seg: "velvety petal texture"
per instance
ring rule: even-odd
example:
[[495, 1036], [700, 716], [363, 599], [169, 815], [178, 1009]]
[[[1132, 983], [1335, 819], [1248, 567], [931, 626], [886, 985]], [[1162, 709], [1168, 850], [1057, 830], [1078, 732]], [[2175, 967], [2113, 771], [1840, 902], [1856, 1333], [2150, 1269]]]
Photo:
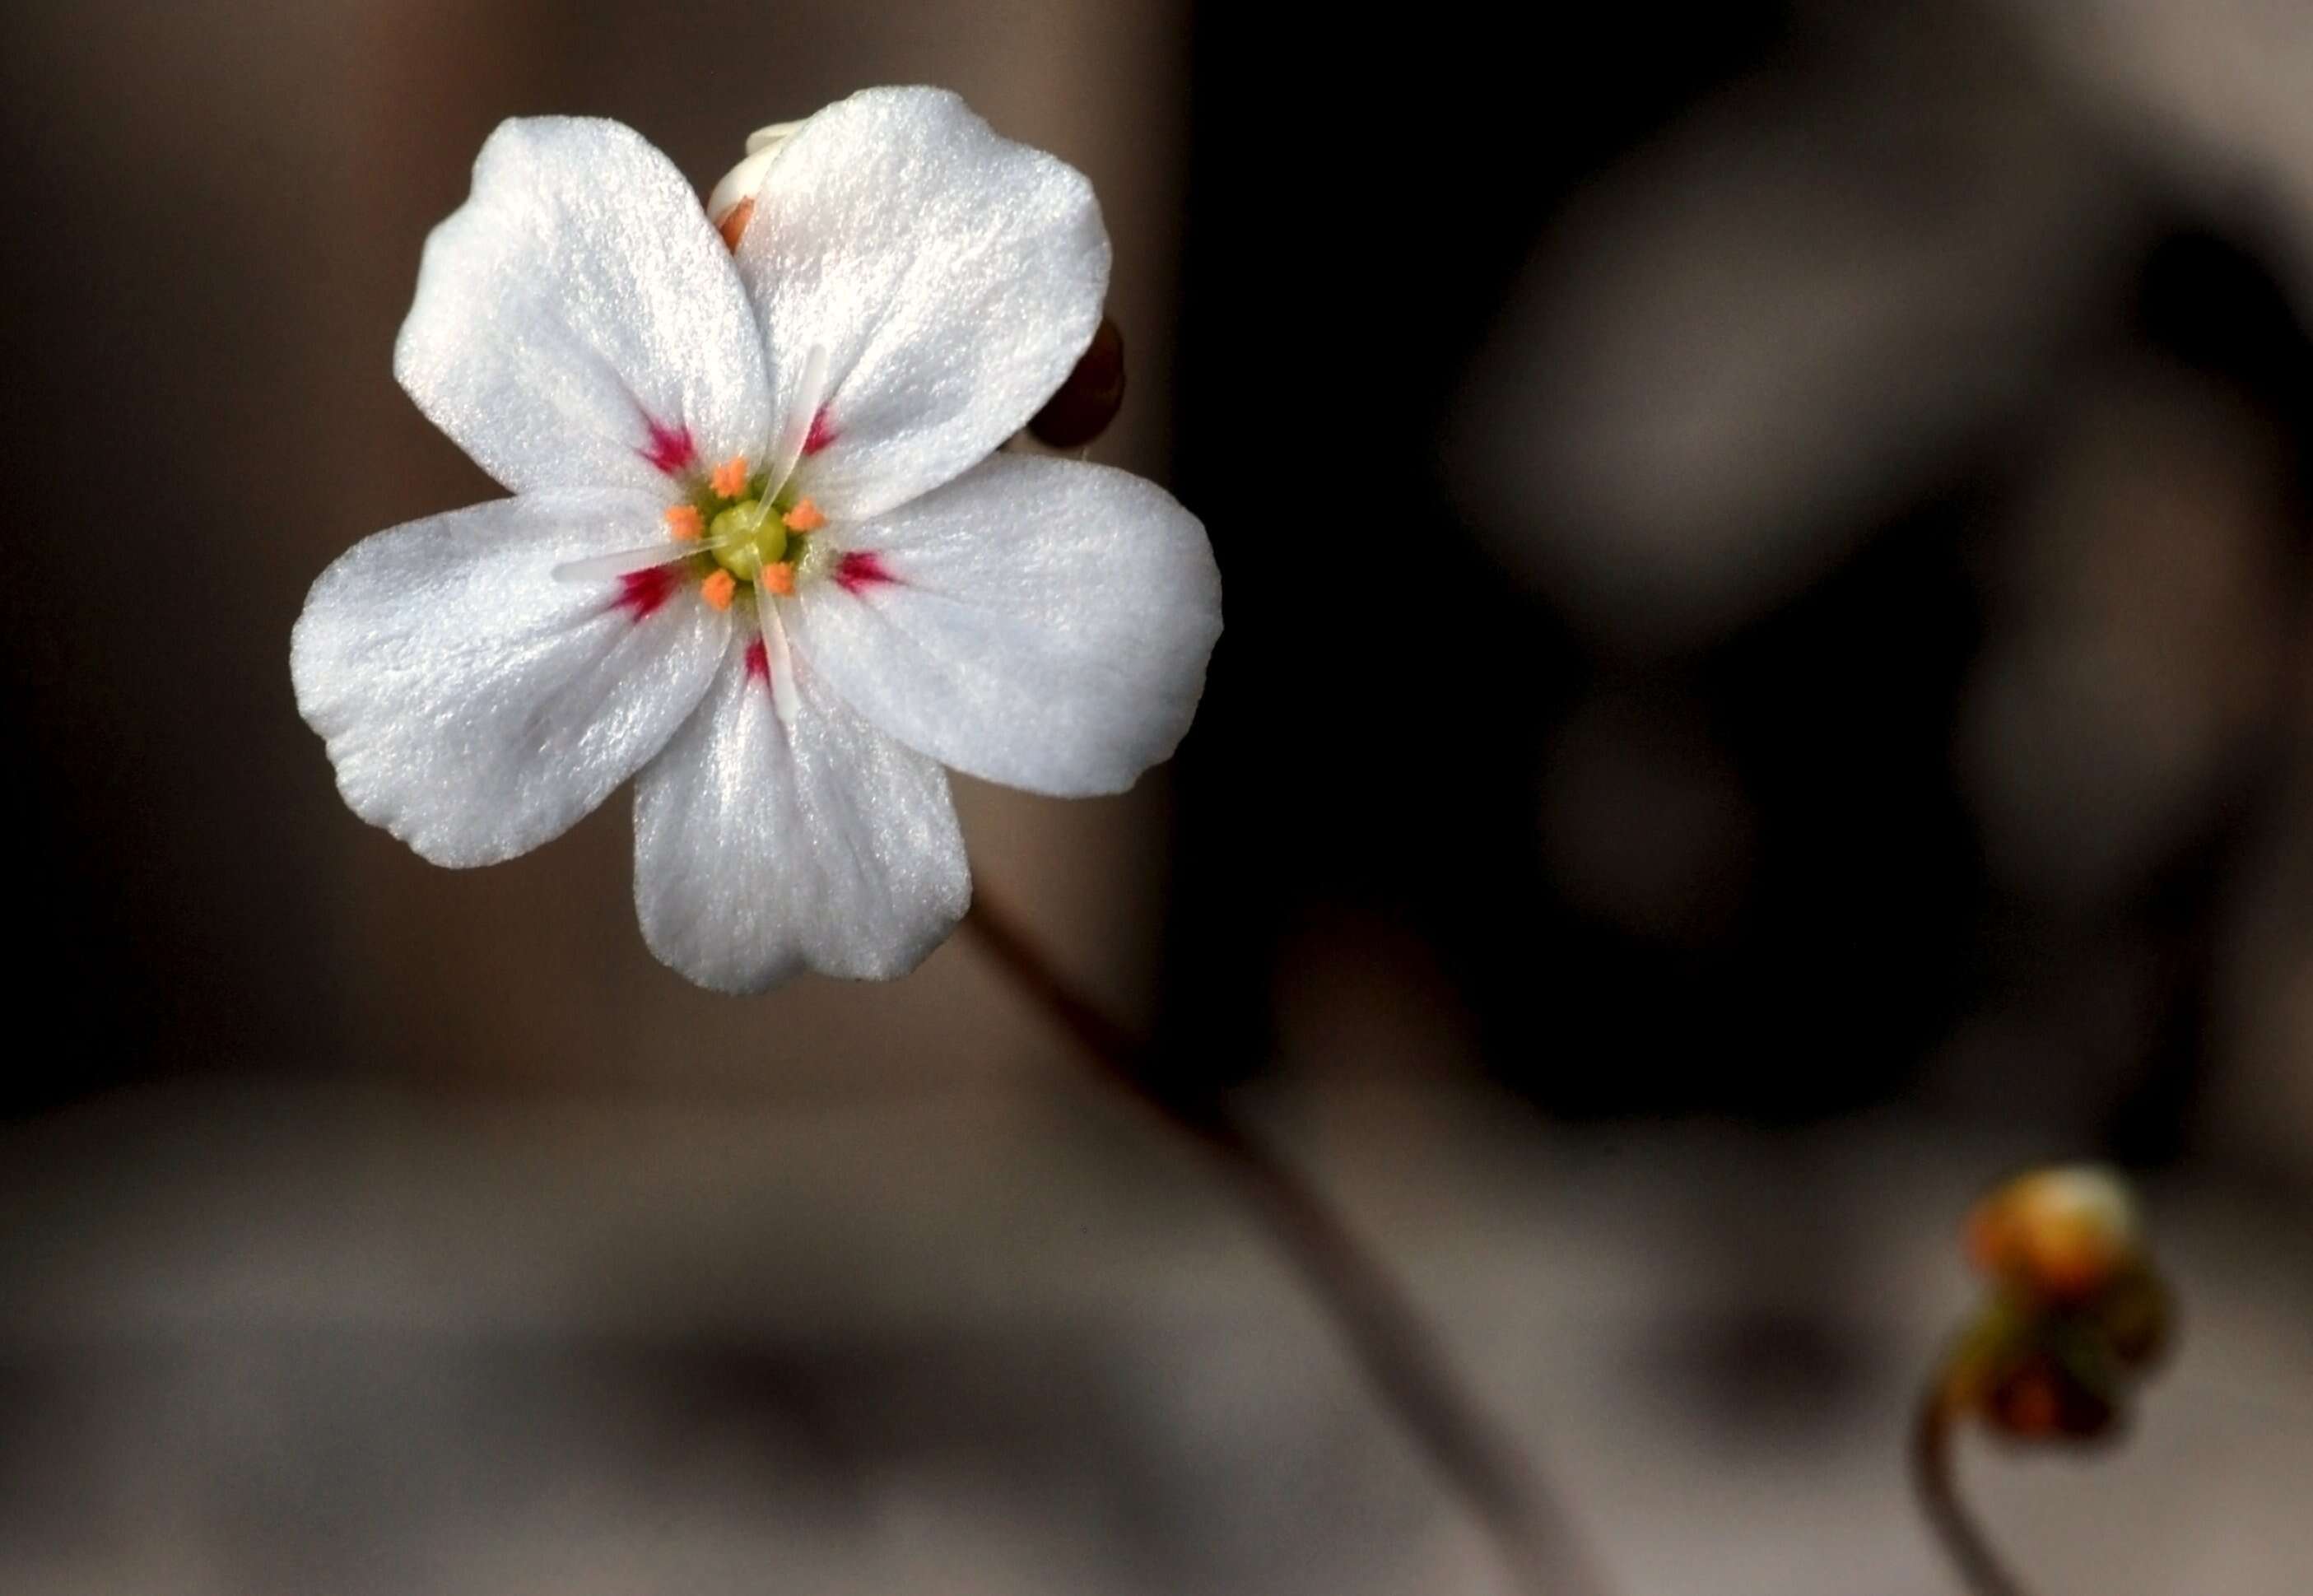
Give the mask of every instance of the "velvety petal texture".
[[848, 554], [840, 576], [807, 587], [794, 608], [793, 636], [847, 701], [875, 726], [950, 767], [1003, 784], [1063, 796], [1122, 791], [1148, 767], [1170, 756], [1191, 723], [1221, 624], [1219, 579], [1201, 523], [1157, 487], [1124, 472], [1076, 461], [998, 453], [952, 483], [875, 522], [844, 531]]
[[551, 575], [557, 564], [646, 543], [655, 531], [659, 501], [643, 493], [617, 490], [532, 495], [470, 508], [388, 531], [359, 542], [317, 579], [292, 636], [292, 674], [301, 714], [325, 740], [343, 796], [355, 811], [441, 865], [472, 866], [507, 859], [554, 837], [584, 816], [662, 748], [706, 693], [731, 630], [729, 618], [654, 581], [567, 583]]
[[[673, 164], [624, 126], [558, 117], [506, 122], [483, 146], [468, 201], [431, 235], [394, 369], [422, 410], [516, 497], [399, 527], [357, 543], [315, 582], [291, 641], [298, 707], [323, 739], [347, 804], [439, 864], [506, 860], [559, 835], [628, 779], [635, 780], [635, 898], [646, 941], [661, 960], [710, 989], [759, 993], [803, 970], [870, 979], [906, 974], [954, 929], [972, 896], [967, 859], [944, 767], [1053, 795], [1118, 792], [1173, 750], [1191, 722], [1221, 624], [1219, 580], [1201, 524], [1157, 487], [1101, 466], [995, 452], [1060, 387], [1097, 329], [1111, 250], [1089, 183], [1062, 161], [998, 136], [951, 92], [882, 88], [777, 130], [778, 154], [747, 170], [756, 206], [734, 257]], [[752, 533], [716, 532], [714, 586], [695, 543], [743, 494], [704, 476], [736, 455], [754, 472], [795, 469], [791, 582], [734, 583]]]
[[831, 693], [806, 657], [795, 659], [797, 712], [791, 725], [777, 716], [760, 645], [735, 637], [711, 694], [636, 785], [636, 902], [646, 943], [659, 958], [698, 984], [731, 994], [760, 992], [805, 969], [856, 978], [891, 978], [910, 970], [950, 933], [970, 901], [967, 860], [944, 771], [873, 730]]
[[1107, 285], [1111, 249], [1089, 182], [1058, 158], [998, 136], [954, 93], [923, 87], [866, 90], [815, 114], [784, 144], [763, 180], [736, 259], [764, 328], [779, 406], [791, 407], [812, 349], [827, 350], [826, 446], [804, 461], [798, 478], [819, 504], [837, 521], [874, 517], [954, 478], [1023, 426], [1063, 381], [1096, 329]]
[[415, 301], [396, 349], [395, 373], [422, 410], [498, 481], [514, 490], [664, 485], [666, 469], [694, 459], [706, 466], [763, 449], [772, 424], [761, 338], [725, 249], [681, 172], [638, 134], [616, 122], [547, 117], [505, 122], [483, 145], [468, 202], [435, 229], [427, 243]]

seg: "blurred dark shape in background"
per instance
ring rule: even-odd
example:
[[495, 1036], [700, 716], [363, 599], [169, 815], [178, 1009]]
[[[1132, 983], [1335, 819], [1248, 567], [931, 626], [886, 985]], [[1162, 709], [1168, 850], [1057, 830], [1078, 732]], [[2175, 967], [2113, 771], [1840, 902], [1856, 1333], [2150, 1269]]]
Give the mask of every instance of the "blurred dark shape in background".
[[[1343, 126], [1325, 101], [1356, 61], [1286, 70], [1303, 43], [1206, 36], [1183, 365], [1183, 484], [1242, 511], [1250, 439], [1303, 460], [1353, 454], [1346, 492], [1382, 547], [1328, 560], [1282, 537], [1229, 549], [1232, 607], [1304, 618], [1232, 633], [1229, 677], [1189, 764], [1183, 873], [1231, 929], [1176, 914], [1174, 939], [1200, 991], [1238, 972], [1239, 1004], [1214, 1034], [1246, 1034], [1279, 922], [1339, 898], [1420, 925], [1484, 1021], [1490, 1065], [1556, 1109], [1803, 1118], [1903, 1095], [2067, 1129], [2139, 1158], [2167, 1159], [2200, 1133], [2236, 1056], [2216, 992], [2227, 891], [2269, 826], [2304, 824], [2282, 784], [2304, 727], [2305, 529], [2300, 479], [2313, 360], [2289, 286], [2291, 146], [2212, 151], [2184, 129], [2150, 136], [2106, 72], [2125, 38], [2048, 51], [2036, 11], [1947, 6], [1718, 10], [1696, 28], [1586, 14], [1551, 64], [1450, 29], [1391, 45], [1402, 82], [1456, 85], [1326, 162]], [[1314, 398], [1286, 413], [1240, 357], [1254, 347], [1305, 396], [1358, 393], [1361, 416]], [[1331, 520], [1289, 471], [1251, 521]], [[1226, 841], [1253, 837], [1293, 888], [1244, 903], [1248, 862]], [[1244, 780], [1245, 762], [1284, 738], [1276, 781]], [[1232, 338], [1199, 340], [1200, 313], [1245, 315]], [[2157, 7], [2111, 7], [2109, 29], [2153, 25]], [[1274, 194], [1279, 166], [1321, 173]]]
[[500, 117], [555, 110], [620, 117], [711, 183], [750, 129], [875, 82], [935, 81], [1090, 173], [1108, 209], [1132, 394], [1095, 455], [1165, 479], [1212, 528], [1230, 627], [1183, 757], [1123, 799], [1062, 805], [962, 783], [975, 869], [1101, 997], [1165, 1039], [1168, 1091], [1238, 1090], [1408, 1271], [1490, 1400], [1535, 1439], [1627, 1589], [1733, 1596], [1945, 1588], [1904, 1504], [1900, 1439], [1915, 1379], [1966, 1293], [1949, 1235], [1973, 1191], [2016, 1162], [2095, 1153], [2137, 1168], [2186, 1308], [2185, 1355], [2106, 1474], [2003, 1469], [1990, 1516], [2050, 1588], [2295, 1593], [2313, 1559], [2300, 1500], [2313, 1450], [2313, 747], [2304, 467], [2313, 438], [2313, 27], [2256, 0], [1561, 7], [1538, 51], [1528, 20], [1451, 4], [1381, 29], [1163, 0], [918, 0], [876, 7], [356, 1], [325, 7], [31, 3], [0, 17], [6, 455], [18, 560], [0, 602], [22, 941], [13, 980], [36, 1031], [0, 1093], [0, 1592], [1436, 1592], [1490, 1589], [1488, 1552], [1368, 1402], [1319, 1322], [1196, 1165], [1077, 1082], [1064, 1046], [963, 940], [890, 988], [805, 982], [755, 1004], [698, 994], [651, 962], [631, 922], [623, 799], [536, 856], [471, 874], [434, 871], [346, 812], [289, 697], [285, 640], [308, 582], [356, 537], [492, 491], [390, 381], [419, 249]]

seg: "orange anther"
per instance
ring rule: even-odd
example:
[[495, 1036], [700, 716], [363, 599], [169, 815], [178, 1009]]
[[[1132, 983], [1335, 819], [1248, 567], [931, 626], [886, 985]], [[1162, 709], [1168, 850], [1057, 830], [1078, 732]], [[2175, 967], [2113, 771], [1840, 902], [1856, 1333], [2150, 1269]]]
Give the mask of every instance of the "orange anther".
[[679, 541], [694, 541], [703, 537], [704, 522], [700, 511], [695, 506], [686, 504], [670, 507], [664, 513], [664, 518], [672, 537]]
[[729, 571], [717, 569], [701, 583], [701, 596], [708, 605], [718, 610], [727, 610], [733, 603], [736, 589], [736, 580]]
[[792, 594], [795, 589], [794, 565], [790, 562], [778, 562], [762, 566], [756, 580], [761, 588], [774, 594], [784, 595]]
[[748, 469], [744, 457], [735, 456], [716, 469], [710, 478], [710, 487], [718, 496], [727, 499], [738, 499], [743, 495], [748, 484]]
[[818, 530], [826, 524], [826, 517], [810, 498], [804, 498], [782, 516], [785, 526], [792, 531], [808, 533]]

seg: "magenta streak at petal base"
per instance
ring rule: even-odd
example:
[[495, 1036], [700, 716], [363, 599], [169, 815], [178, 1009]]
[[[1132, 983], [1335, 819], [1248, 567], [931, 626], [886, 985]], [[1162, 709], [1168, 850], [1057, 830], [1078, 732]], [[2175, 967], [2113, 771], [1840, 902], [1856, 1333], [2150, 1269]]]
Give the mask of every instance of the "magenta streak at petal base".
[[877, 586], [896, 583], [898, 580], [883, 563], [879, 555], [872, 552], [857, 551], [844, 554], [835, 574], [837, 582], [848, 592], [856, 594]]
[[805, 456], [816, 455], [835, 441], [837, 434], [831, 423], [827, 407], [822, 405], [814, 413], [802, 450]]
[[627, 574], [620, 578], [620, 592], [613, 603], [626, 611], [632, 621], [639, 623], [664, 606], [680, 582], [678, 567], [662, 565]]
[[638, 451], [653, 467], [666, 475], [675, 475], [691, 466], [697, 459], [696, 446], [687, 428], [680, 425], [670, 428], [653, 419], [646, 422], [649, 436], [648, 445]]

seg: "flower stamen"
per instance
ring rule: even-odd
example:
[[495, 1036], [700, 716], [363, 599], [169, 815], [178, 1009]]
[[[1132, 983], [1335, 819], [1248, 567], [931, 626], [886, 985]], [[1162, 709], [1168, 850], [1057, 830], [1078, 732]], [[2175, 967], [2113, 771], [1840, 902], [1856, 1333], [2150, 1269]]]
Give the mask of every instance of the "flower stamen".
[[621, 577], [652, 568], [677, 564], [693, 557], [699, 550], [680, 545], [663, 543], [646, 548], [623, 550], [571, 560], [554, 566], [551, 573], [555, 580], [568, 583], [585, 583], [605, 578]]
[[793, 727], [799, 709], [799, 696], [796, 687], [792, 655], [778, 606], [768, 603], [756, 604], [775, 712], [783, 724]]
[[808, 351], [795, 394], [789, 403], [784, 425], [769, 456], [766, 491], [777, 495], [787, 485], [819, 424], [829, 376], [830, 358], [826, 346], [815, 345]]
[[[801, 583], [830, 570], [829, 554], [812, 536], [830, 524], [827, 515], [812, 498], [796, 494], [789, 479], [804, 457], [830, 435], [825, 402], [831, 361], [825, 346], [809, 349], [763, 471], [752, 472], [746, 455], [734, 455], [692, 485], [686, 499], [668, 506], [661, 513], [670, 541], [655, 548], [629, 550], [565, 562], [552, 570], [557, 580], [578, 582], [629, 576], [696, 561], [688, 572], [669, 574], [686, 583], [696, 579], [702, 601], [718, 611], [728, 611], [744, 583], [771, 597], [791, 596]], [[653, 425], [654, 441], [666, 440], [665, 457], [673, 459], [674, 431]], [[791, 708], [794, 695], [791, 683], [785, 695]]]

